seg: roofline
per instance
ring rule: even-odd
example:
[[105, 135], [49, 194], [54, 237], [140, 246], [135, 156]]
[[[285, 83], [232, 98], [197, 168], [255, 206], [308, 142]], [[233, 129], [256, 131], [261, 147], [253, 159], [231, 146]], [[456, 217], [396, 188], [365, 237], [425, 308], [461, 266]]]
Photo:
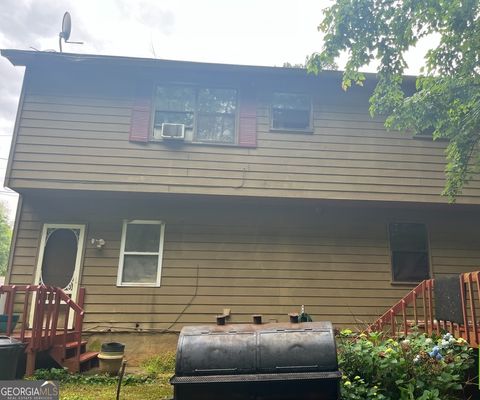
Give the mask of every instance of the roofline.
[[[213, 63], [190, 61], [159, 59], [119, 56], [53, 52], [55, 51], [39, 51], [8, 49], [1, 49], [0, 55], [6, 58], [15, 66], [30, 66], [36, 63], [48, 61], [49, 62], [70, 63], [91, 65], [110, 64], [132, 66], [132, 65], [153, 68], [164, 67], [178, 69], [178, 68], [197, 69], [209, 71], [217, 71], [274, 75], [295, 77], [304, 77], [308, 75], [312, 76], [304, 68], [286, 67], [262, 66], [231, 64]], [[341, 79], [344, 71], [338, 71], [324, 70], [321, 75], [333, 78]], [[366, 77], [375, 80], [377, 79], [377, 73], [365, 73]], [[405, 74], [404, 79], [407, 81], [414, 81], [417, 77]]]

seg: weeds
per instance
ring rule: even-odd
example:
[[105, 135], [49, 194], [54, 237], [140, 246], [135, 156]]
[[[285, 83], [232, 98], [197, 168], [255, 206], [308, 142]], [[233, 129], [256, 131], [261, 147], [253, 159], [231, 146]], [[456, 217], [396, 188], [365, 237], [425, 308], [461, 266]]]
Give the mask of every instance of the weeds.
[[[112, 385], [118, 383], [118, 377], [100, 374], [91, 375], [71, 374], [65, 369], [57, 369], [54, 368], [50, 369], [37, 369], [32, 377], [35, 380], [53, 380], [68, 384], [81, 384], [104, 385]], [[154, 377], [147, 375], [140, 375], [126, 374], [122, 381], [122, 386], [150, 383], [154, 383]]]
[[149, 375], [156, 376], [163, 374], [173, 374], [175, 370], [175, 364], [176, 356], [174, 351], [171, 351], [155, 356], [145, 360], [141, 365]]

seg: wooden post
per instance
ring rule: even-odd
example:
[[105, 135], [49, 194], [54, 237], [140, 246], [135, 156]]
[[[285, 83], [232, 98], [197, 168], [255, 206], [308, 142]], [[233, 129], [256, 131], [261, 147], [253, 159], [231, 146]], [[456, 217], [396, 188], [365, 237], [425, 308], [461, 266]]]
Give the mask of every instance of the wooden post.
[[29, 313], [30, 291], [32, 287], [28, 286], [25, 289], [24, 305], [22, 318], [22, 322], [20, 334], [20, 340], [24, 343], [25, 331], [28, 323]]
[[415, 326], [418, 327], [418, 319], [417, 302], [417, 294], [415, 289], [413, 292], [413, 296], [414, 320]]
[[408, 329], [406, 311], [406, 304], [405, 300], [403, 300], [401, 301], [402, 315], [403, 319], [404, 331], [405, 336], [409, 335], [408, 334]]
[[429, 330], [428, 326], [429, 326], [428, 320], [427, 309], [427, 294], [425, 282], [424, 280], [422, 283], [422, 294], [423, 306], [424, 322], [424, 326], [425, 334], [428, 334], [428, 330]]
[[[467, 286], [469, 298], [470, 311], [472, 320], [471, 322], [473, 331], [473, 338], [474, 342], [472, 343], [475, 347], [478, 343], [478, 333], [476, 325], [477, 325], [476, 320], [476, 315], [474, 301], [473, 284], [472, 280], [472, 276], [469, 272], [467, 276], [468, 286]], [[470, 326], [468, 328], [470, 331]]]
[[26, 369], [25, 375], [28, 377], [32, 376], [35, 370], [36, 358], [36, 351], [32, 349], [31, 349], [27, 352]]
[[432, 280], [428, 280], [427, 282], [427, 286], [429, 295], [429, 303], [428, 303], [430, 322], [431, 331], [429, 334], [433, 333], [434, 324], [433, 299]]
[[465, 298], [465, 288], [464, 275], [460, 273], [460, 288], [462, 307], [463, 317], [465, 336], [465, 340], [470, 343], [470, 335], [468, 323], [468, 318], [466, 305]]

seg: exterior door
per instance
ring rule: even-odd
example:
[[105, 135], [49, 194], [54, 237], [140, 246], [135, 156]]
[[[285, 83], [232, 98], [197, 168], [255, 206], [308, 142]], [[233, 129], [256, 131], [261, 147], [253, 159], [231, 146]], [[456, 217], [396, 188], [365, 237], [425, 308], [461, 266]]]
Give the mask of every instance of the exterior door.
[[[50, 286], [59, 287], [75, 301], [77, 300], [79, 284], [85, 232], [85, 225], [61, 224], [44, 224], [41, 238], [34, 285], [44, 284]], [[73, 321], [73, 313], [70, 313], [70, 317], [69, 326]], [[32, 314], [30, 320], [33, 321]]]

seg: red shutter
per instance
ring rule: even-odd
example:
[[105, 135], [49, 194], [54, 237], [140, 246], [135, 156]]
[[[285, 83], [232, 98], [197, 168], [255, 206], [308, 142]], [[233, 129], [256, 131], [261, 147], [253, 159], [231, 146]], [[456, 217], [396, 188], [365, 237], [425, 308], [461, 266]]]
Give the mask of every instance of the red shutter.
[[257, 105], [255, 93], [252, 91], [240, 92], [239, 111], [239, 138], [238, 142], [239, 146], [248, 147], [256, 147], [257, 145], [256, 111]]
[[148, 142], [151, 129], [151, 113], [152, 105], [151, 92], [148, 88], [137, 89], [133, 103], [131, 117], [130, 135], [129, 140], [131, 141], [144, 142]]

